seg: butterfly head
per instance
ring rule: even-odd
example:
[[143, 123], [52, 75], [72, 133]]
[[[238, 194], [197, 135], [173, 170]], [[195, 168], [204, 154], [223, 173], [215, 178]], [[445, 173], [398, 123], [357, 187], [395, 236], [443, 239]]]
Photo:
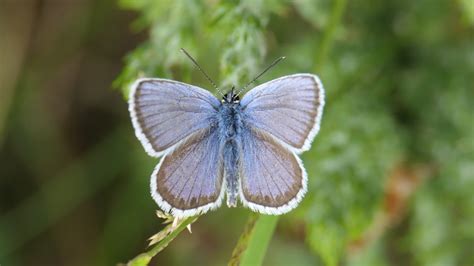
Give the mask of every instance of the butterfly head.
[[236, 104], [240, 102], [240, 98], [239, 98], [238, 94], [236, 94], [234, 90], [236, 88], [233, 86], [230, 92], [227, 93], [223, 96], [222, 101], [224, 103], [231, 103]]

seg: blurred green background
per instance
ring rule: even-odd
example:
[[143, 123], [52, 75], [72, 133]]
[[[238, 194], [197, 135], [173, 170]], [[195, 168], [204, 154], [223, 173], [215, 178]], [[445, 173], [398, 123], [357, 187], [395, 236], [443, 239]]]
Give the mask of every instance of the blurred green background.
[[[0, 0], [0, 265], [111, 265], [127, 261], [147, 248], [148, 237], [160, 230], [162, 221], [155, 216], [156, 205], [149, 195], [149, 176], [158, 160], [147, 156], [133, 132], [125, 101], [130, 82], [142, 76], [171, 78], [208, 88], [212, 88], [178, 48], [185, 47], [223, 88], [246, 83], [276, 57], [287, 56], [285, 60], [258, 81], [263, 82], [282, 75], [304, 72], [317, 73], [325, 85], [327, 96], [321, 130], [311, 149], [302, 156], [309, 175], [309, 192], [297, 209], [281, 217], [264, 260], [265, 265], [474, 265], [474, 2], [470, 0], [371, 1], [323, 0], [244, 0], [240, 1], [148, 0]], [[185, 231], [152, 261], [152, 265], [226, 265], [251, 211], [223, 207], [198, 219], [191, 235]]]

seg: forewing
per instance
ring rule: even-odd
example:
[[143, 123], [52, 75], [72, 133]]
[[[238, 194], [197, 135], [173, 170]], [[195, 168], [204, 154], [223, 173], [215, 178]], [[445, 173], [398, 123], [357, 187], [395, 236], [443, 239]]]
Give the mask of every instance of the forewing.
[[163, 157], [153, 173], [151, 179], [151, 190], [153, 198], [164, 211], [172, 214], [176, 217], [184, 217], [191, 216], [206, 212], [211, 209], [217, 208], [221, 204], [224, 193], [223, 184], [223, 165], [220, 153], [219, 140], [216, 129], [201, 130], [191, 136], [181, 143], [172, 151]]
[[159, 157], [168, 149], [172, 147], [185, 138], [198, 130], [209, 127], [211, 123], [215, 120], [216, 110], [220, 104], [219, 100], [207, 91], [197, 87], [183, 83], [164, 79], [140, 79], [133, 85], [129, 100], [129, 107], [135, 132], [148, 154], [152, 156]]
[[240, 196], [243, 204], [255, 211], [266, 214], [283, 214], [295, 208], [306, 192], [306, 173], [300, 160], [293, 152], [287, 149], [279, 143], [271, 136], [262, 131], [244, 130], [241, 155], [240, 170], [241, 181]]
[[276, 137], [288, 146], [292, 150], [298, 153], [308, 150], [312, 141], [319, 130], [319, 127], [324, 105], [324, 89], [318, 77], [311, 74], [296, 74], [273, 80], [258, 86], [246, 94], [242, 99], [241, 104], [246, 117], [246, 121], [249, 126], [260, 129]]

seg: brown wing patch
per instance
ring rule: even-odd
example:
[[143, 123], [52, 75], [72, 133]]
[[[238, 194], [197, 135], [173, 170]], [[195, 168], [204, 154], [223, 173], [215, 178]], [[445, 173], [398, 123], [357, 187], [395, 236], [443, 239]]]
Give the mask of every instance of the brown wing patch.
[[203, 130], [198, 133], [193, 135], [180, 145], [172, 152], [164, 157], [158, 172], [151, 178], [156, 178], [156, 191], [166, 203], [167, 203], [173, 208], [183, 210], [193, 209], [218, 201], [221, 193], [223, 172], [222, 167], [222, 163], [216, 133], [209, 130]]
[[303, 188], [303, 171], [294, 153], [288, 150], [274, 140], [274, 138], [261, 131], [255, 129], [248, 132], [251, 136], [247, 140], [242, 146], [243, 159], [241, 167], [242, 191], [245, 200], [255, 204], [270, 207], [278, 207], [283, 206], [296, 198], [298, 194]]

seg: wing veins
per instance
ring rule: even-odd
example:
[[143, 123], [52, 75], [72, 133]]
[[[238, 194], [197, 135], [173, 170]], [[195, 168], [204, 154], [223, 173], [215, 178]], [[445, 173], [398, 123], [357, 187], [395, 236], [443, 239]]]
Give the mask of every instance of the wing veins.
[[[262, 192], [263, 186], [263, 185], [260, 179], [255, 176], [256, 181], [257, 179], [258, 189], [259, 194], [263, 199], [264, 197]], [[253, 152], [252, 161], [253, 166], [255, 167], [257, 163], [255, 162], [258, 162], [257, 153]], [[255, 139], [252, 139], [253, 145], [254, 148], [256, 146], [256, 142]]]
[[[182, 164], [179, 164], [178, 167], [177, 167], [174, 169], [173, 170], [165, 180], [162, 181], [164, 182], [168, 181], [171, 176], [174, 175], [175, 172], [179, 169], [180, 169]], [[185, 158], [181, 159], [181, 162], [185, 161], [191, 153], [192, 152], [188, 152], [184, 157]], [[194, 147], [197, 144], [193, 145], [192, 149], [195, 149], [194, 148]], [[174, 188], [174, 187], [175, 186], [171, 187]], [[184, 142], [183, 145], [185, 144]]]
[[[275, 186], [279, 190], [281, 195], [285, 195], [284, 194], [280, 188], [277, 184], [275, 180], [272, 177], [272, 175], [268, 169], [267, 165], [264, 163], [262, 163], [263, 168], [266, 170], [269, 175], [268, 177], [272, 180]], [[277, 198], [273, 197], [273, 193], [271, 191], [269, 186], [268, 185], [268, 181], [267, 184], [268, 188], [270, 192], [270, 193], [275, 200]], [[277, 172], [276, 175], [278, 175], [280, 177], [282, 176]], [[268, 159], [268, 156], [267, 157]]]
[[[202, 162], [202, 159], [204, 155], [203, 151], [200, 156], [200, 158], [197, 162], [194, 167], [194, 170], [191, 172], [198, 174], [197, 169], [199, 165], [199, 162]], [[193, 191], [193, 188], [196, 182], [197, 178], [196, 176], [195, 176], [193, 184], [190, 189], [190, 191], [186, 199], [187, 201], [188, 203], [190, 198], [190, 197]], [[188, 183], [191, 178], [189, 178], [186, 183], [183, 187], [182, 191], [181, 190], [180, 195]], [[203, 139], [202, 141], [204, 141]]]
[[[306, 135], [308, 134], [304, 132], [300, 132], [295, 129], [294, 128], [287, 125], [283, 123], [280, 125], [298, 134], [302, 135]], [[267, 131], [268, 131], [270, 130], [264, 129]], [[272, 134], [270, 132], [268, 133]], [[257, 127], [256, 124], [255, 126]], [[266, 125], [265, 127], [267, 127]]]
[[[277, 157], [275, 153], [272, 149], [268, 149], [272, 154], [273, 155], [275, 156], [278, 162], [283, 169], [285, 169], [286, 172], [291, 176], [293, 176], [293, 173], [289, 171], [285, 166], [284, 168], [284, 165], [280, 158], [278, 156]], [[288, 188], [291, 188], [291, 185], [287, 182], [286, 178], [285, 180], [282, 176], [280, 176], [282, 181], [283, 181]]]

